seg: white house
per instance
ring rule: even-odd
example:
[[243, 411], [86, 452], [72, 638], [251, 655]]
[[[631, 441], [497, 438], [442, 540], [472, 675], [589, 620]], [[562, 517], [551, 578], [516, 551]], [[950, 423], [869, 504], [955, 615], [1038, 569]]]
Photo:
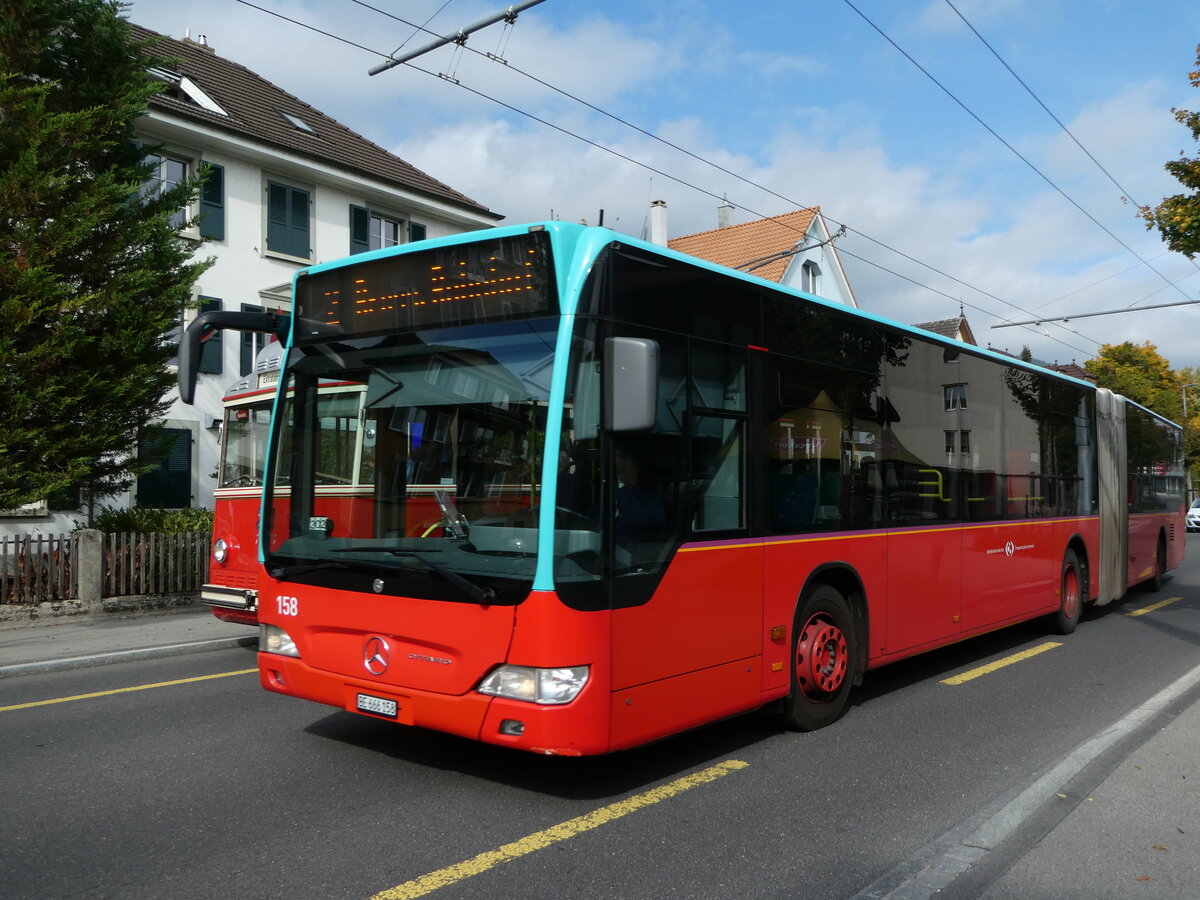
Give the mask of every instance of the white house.
[[[181, 222], [199, 215], [199, 225], [180, 232], [183, 239], [196, 242], [198, 257], [213, 256], [217, 262], [202, 275], [195, 288], [202, 309], [264, 309], [289, 311], [291, 279], [304, 266], [383, 246], [492, 226], [502, 217], [390, 153], [248, 69], [217, 54], [201, 37], [200, 42], [163, 38], [155, 51], [180, 60], [173, 68], [154, 71], [169, 87], [152, 101], [137, 130], [147, 144], [162, 145], [158, 178], [171, 184], [207, 165], [211, 173], [194, 208], [180, 211]], [[248, 372], [264, 336], [225, 333], [207, 343], [194, 406], [174, 401], [164, 420], [175, 448], [158, 470], [140, 479], [135, 489], [109, 505], [212, 508], [225, 389]], [[16, 515], [0, 514], [0, 533], [51, 533], [68, 530], [81, 513], [33, 504]], [[154, 32], [133, 25], [134, 38], [159, 37]], [[187, 311], [181, 327], [196, 313]]]
[[826, 223], [818, 207], [802, 209], [781, 215], [736, 225], [731, 222], [732, 207], [726, 204], [718, 209], [718, 229], [665, 240], [665, 222], [655, 226], [655, 218], [665, 219], [665, 206], [658, 204], [652, 207], [652, 240], [678, 251], [853, 307], [857, 304]]

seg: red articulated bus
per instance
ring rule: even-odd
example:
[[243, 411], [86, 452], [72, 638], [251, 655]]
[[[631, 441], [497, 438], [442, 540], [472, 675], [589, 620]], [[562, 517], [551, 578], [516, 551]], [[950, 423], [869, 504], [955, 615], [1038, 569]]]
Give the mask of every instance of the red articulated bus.
[[[1154, 585], [1182, 559], [1185, 541], [1181, 429], [1150, 411], [1086, 382], [716, 266], [600, 228], [545, 223], [467, 233], [369, 253], [305, 269], [296, 276], [292, 320], [254, 313], [205, 313], [189, 328], [181, 354], [181, 391], [187, 400], [202, 338], [218, 327], [277, 333], [287, 343], [264, 478], [259, 663], [263, 687], [373, 717], [542, 754], [586, 755], [625, 749], [744, 711], [775, 704], [791, 727], [809, 731], [834, 722], [863, 674], [922, 652], [1036, 617], [1061, 634], [1074, 631], [1085, 603], [1107, 604], [1141, 581]], [[331, 473], [355, 490], [354, 503], [329, 504]]]

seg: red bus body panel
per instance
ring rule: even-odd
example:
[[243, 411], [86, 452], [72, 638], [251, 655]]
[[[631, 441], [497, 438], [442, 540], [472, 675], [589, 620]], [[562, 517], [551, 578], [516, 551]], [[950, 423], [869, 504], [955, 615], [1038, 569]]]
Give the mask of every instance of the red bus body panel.
[[[1071, 540], [1082, 541], [1085, 556], [1094, 556], [1098, 534], [1096, 517], [1073, 518], [687, 544], [676, 556], [651, 599], [641, 606], [589, 612], [568, 609], [553, 592], [533, 592], [516, 607], [360, 595], [272, 582], [261, 609], [261, 620], [287, 629], [300, 649], [300, 659], [260, 652], [261, 681], [266, 689], [301, 696], [354, 712], [358, 692], [396, 700], [401, 711], [394, 721], [524, 750], [557, 755], [589, 755], [629, 748], [781, 699], [790, 691], [790, 649], [796, 604], [811, 573], [834, 565], [860, 581], [867, 612], [867, 667], [874, 667], [1058, 609], [1062, 559]], [[479, 694], [474, 688], [496, 666], [505, 663], [535, 667], [590, 666], [589, 681], [575, 701], [562, 705], [540, 705]], [[392, 663], [378, 676], [366, 668], [367, 642], [376, 635], [389, 642]], [[280, 614], [276, 594], [297, 598], [299, 617]], [[506, 719], [524, 723], [521, 735], [502, 733]]]

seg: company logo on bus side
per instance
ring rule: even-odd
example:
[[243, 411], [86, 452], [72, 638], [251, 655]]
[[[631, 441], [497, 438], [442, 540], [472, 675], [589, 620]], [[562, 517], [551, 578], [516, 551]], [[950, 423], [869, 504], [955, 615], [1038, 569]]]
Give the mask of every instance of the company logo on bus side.
[[1014, 556], [1016, 552], [1035, 549], [1035, 544], [1028, 544], [1016, 545], [1013, 541], [1009, 541], [1002, 547], [989, 549], [986, 551], [987, 555], [997, 555], [1002, 553], [1010, 558]]

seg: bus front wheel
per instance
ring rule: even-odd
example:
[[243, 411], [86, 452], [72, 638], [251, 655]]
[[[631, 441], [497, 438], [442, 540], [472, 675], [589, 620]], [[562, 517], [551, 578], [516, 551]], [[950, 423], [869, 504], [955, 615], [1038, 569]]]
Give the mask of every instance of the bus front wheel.
[[813, 589], [799, 605], [793, 628], [792, 647], [791, 690], [785, 702], [785, 721], [788, 727], [801, 731], [812, 731], [829, 725], [842, 715], [854, 678], [854, 663], [856, 648], [853, 619], [847, 602], [838, 591], [826, 584]]

